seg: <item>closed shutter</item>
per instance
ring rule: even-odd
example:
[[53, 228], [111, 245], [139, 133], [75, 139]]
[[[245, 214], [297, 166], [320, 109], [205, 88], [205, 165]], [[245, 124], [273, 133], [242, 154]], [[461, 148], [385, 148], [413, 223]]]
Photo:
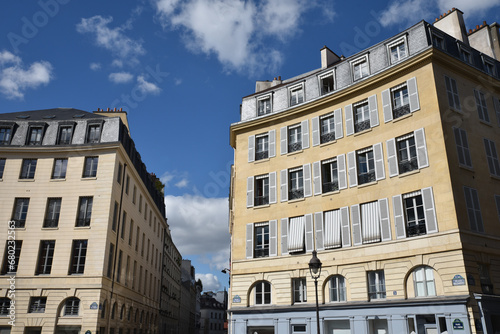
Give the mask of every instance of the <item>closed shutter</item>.
[[378, 109], [377, 104], [377, 95], [373, 95], [368, 98], [369, 111], [370, 115], [370, 127], [374, 127], [379, 125]]
[[246, 259], [253, 258], [253, 233], [254, 235], [253, 225], [254, 224], [250, 223], [246, 225]]
[[304, 186], [304, 197], [308, 197], [312, 196], [312, 185], [311, 170], [311, 166], [310, 164], [306, 164], [304, 165], [303, 166], [303, 170], [304, 180], [303, 178]]
[[287, 154], [287, 144], [288, 134], [287, 127], [282, 127], [280, 130], [280, 154], [283, 155]]
[[387, 198], [383, 198], [378, 200], [379, 209], [381, 232], [382, 241], [388, 241], [392, 239], [391, 234], [391, 228], [390, 224], [389, 211], [388, 202]]
[[396, 146], [396, 142], [394, 138], [393, 138], [386, 141], [386, 145], [388, 158], [389, 174], [390, 178], [398, 175], [399, 173], [398, 166], [398, 162]]
[[253, 162], [255, 158], [255, 137], [254, 135], [250, 135], [248, 139], [248, 162]]
[[287, 255], [288, 253], [288, 218], [282, 218], [281, 221], [281, 255]]
[[393, 209], [395, 225], [396, 237], [398, 239], [405, 238], [406, 236], [405, 220], [403, 207], [402, 200], [402, 195], [397, 195], [392, 197], [393, 205]]
[[384, 165], [383, 154], [382, 143], [378, 143], [374, 145], [373, 144], [374, 159], [375, 165], [375, 169], [376, 181], [380, 180], [385, 179], [385, 170]]
[[270, 220], [269, 225], [270, 235], [269, 256], [277, 256], [277, 220]]
[[277, 182], [276, 177], [277, 179], [277, 174], [276, 172], [272, 172], [270, 173], [269, 174], [269, 203], [272, 204], [276, 203], [277, 201]]
[[342, 110], [341, 108], [334, 110], [335, 133], [335, 136], [336, 140], [337, 140], [343, 137], [343, 127]]
[[348, 188], [347, 187], [347, 172], [346, 167], [345, 154], [340, 154], [342, 155], [337, 156], [338, 178], [339, 176], [339, 190]]
[[497, 123], [500, 128], [500, 99], [493, 97], [495, 112], [496, 112], [497, 122]]
[[323, 212], [316, 212], [314, 215], [314, 223], [316, 235], [316, 249], [319, 250], [323, 250], [324, 248], [323, 227]]
[[306, 214], [305, 217], [305, 244], [306, 252], [312, 252], [314, 249], [314, 234], [313, 219], [313, 215], [311, 214]]
[[352, 226], [353, 238], [353, 242], [354, 246], [362, 244], [362, 236], [360, 216], [360, 211], [359, 204], [358, 204], [351, 206], [351, 218]]
[[390, 89], [385, 89], [387, 90], [382, 91], [381, 95], [382, 97], [382, 101], [384, 118], [384, 122], [388, 122], [393, 120], [392, 107]]
[[414, 134], [417, 153], [417, 160], [419, 169], [424, 168], [429, 166], [428, 156], [427, 152], [424, 127], [420, 129], [416, 130], [415, 129]]
[[357, 186], [357, 176], [356, 157], [356, 153], [353, 151], [347, 154], [348, 171], [349, 177], [349, 187], [352, 187]]
[[288, 182], [287, 184], [288, 179], [287, 170], [285, 169], [286, 170], [281, 170], [280, 175], [280, 183], [281, 187], [280, 188], [281, 198], [281, 202], [287, 201], [288, 199]]
[[296, 217], [289, 219], [288, 244], [287, 248], [289, 253], [292, 252], [299, 252], [304, 250], [305, 242], [305, 234], [304, 236], [305, 228], [305, 216]]
[[272, 129], [274, 130], [270, 130], [268, 134], [269, 142], [269, 158], [277, 156], [276, 155], [276, 130]]
[[362, 242], [366, 243], [381, 242], [380, 219], [378, 201], [374, 202], [366, 203], [361, 205], [361, 222]]
[[416, 111], [420, 109], [419, 101], [417, 84], [416, 81], [416, 77], [412, 77], [414, 78], [410, 78], [407, 82], [407, 85], [409, 97], [410, 111], [412, 112]]
[[247, 178], [247, 208], [255, 206], [254, 205], [254, 178], [253, 176]]
[[491, 174], [496, 176], [500, 176], [500, 165], [496, 148], [495, 142], [491, 140], [484, 138], [483, 140], [484, 142], [489, 169]]
[[309, 147], [309, 121], [307, 120], [305, 120], [301, 122], [302, 140], [302, 149], [310, 148]]
[[340, 208], [341, 219], [342, 235], [342, 247], [347, 247], [351, 246], [351, 236], [349, 220], [349, 209], [347, 206], [345, 207]]
[[311, 119], [312, 125], [312, 146], [318, 146], [320, 143], [320, 132], [319, 117], [315, 117]]
[[348, 136], [354, 134], [354, 125], [353, 112], [352, 105], [348, 105], [343, 109], [345, 110], [346, 124], [346, 135]]
[[333, 248], [337, 248], [342, 246], [342, 237], [341, 214], [340, 209], [329, 211], [325, 211], [324, 224], [324, 245], [325, 249]]
[[314, 195], [318, 195], [322, 193], [321, 174], [321, 162], [319, 161], [315, 161], [317, 162], [313, 162], [313, 179], [314, 191]]
[[424, 209], [427, 233], [434, 233], [438, 232], [437, 219], [436, 220], [435, 206], [433, 196], [432, 187], [428, 187], [430, 188], [425, 188], [421, 190], [422, 197]]

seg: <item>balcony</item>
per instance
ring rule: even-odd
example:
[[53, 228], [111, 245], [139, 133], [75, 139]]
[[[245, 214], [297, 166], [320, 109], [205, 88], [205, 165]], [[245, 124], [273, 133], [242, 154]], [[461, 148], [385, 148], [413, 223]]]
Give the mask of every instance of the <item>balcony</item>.
[[328, 133], [322, 134], [320, 138], [320, 142], [321, 144], [336, 140], [335, 139], [335, 132], [330, 132]]
[[418, 224], [412, 223], [408, 224], [407, 229], [407, 235], [410, 237], [415, 236], [427, 234], [426, 233], [425, 221], [422, 221]]
[[53, 228], [58, 227], [58, 219], [44, 219], [44, 222], [43, 227], [46, 228]]
[[289, 200], [300, 199], [300, 198], [304, 198], [304, 192], [303, 188], [299, 188], [299, 189], [290, 190], [289, 193]]
[[333, 181], [331, 182], [326, 182], [322, 183], [322, 192], [325, 193], [326, 193], [338, 190], [339, 188], [338, 181]]
[[414, 170], [418, 169], [418, 164], [417, 157], [414, 157], [409, 160], [401, 161], [399, 163], [399, 173], [402, 174]]
[[254, 201], [254, 206], [268, 205], [269, 203], [269, 196], [255, 196]]
[[254, 257], [257, 258], [264, 257], [268, 257], [269, 255], [269, 248], [267, 247], [263, 248], [259, 248], [254, 250]]
[[356, 122], [355, 125], [355, 132], [357, 133], [365, 130], [370, 129], [370, 120], [366, 120], [361, 122]]
[[376, 181], [375, 172], [376, 171], [370, 171], [365, 173], [359, 174], [358, 179], [358, 181], [359, 185]]
[[83, 227], [90, 226], [90, 218], [80, 218], [76, 220], [76, 227]]
[[394, 108], [393, 113], [394, 119], [398, 118], [410, 113], [410, 108], [409, 104], [396, 108]]
[[300, 142], [296, 142], [294, 143], [290, 143], [288, 146], [288, 153], [289, 153], [301, 150], [302, 148], [302, 143]]
[[268, 151], [264, 151], [260, 152], [256, 152], [255, 155], [255, 160], [258, 160], [267, 159], [269, 155]]

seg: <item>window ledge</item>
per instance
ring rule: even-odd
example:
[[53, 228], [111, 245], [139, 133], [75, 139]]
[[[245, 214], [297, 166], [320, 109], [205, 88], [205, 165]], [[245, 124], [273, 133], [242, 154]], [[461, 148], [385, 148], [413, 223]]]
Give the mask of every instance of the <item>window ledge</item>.
[[290, 156], [301, 153], [305, 150], [303, 149], [301, 149], [296, 151], [288, 153], [287, 152], [287, 156]]
[[372, 131], [372, 127], [368, 128], [370, 129], [366, 129], [364, 130], [359, 132], [355, 132], [354, 135], [355, 136], [361, 135]]
[[17, 181], [22, 182], [33, 182], [36, 180], [33, 178], [31, 179], [20, 179]]
[[17, 231], [25, 231], [26, 229], [26, 227], [15, 227], [14, 229]]
[[82, 181], [89, 180], [97, 180], [97, 177], [82, 177], [81, 179]]
[[393, 119], [393, 123], [395, 123], [401, 121], [410, 117], [413, 115], [413, 112], [410, 112], [410, 113], [397, 118]]
[[454, 108], [454, 107], [449, 106], [448, 109], [452, 111], [462, 115], [465, 116], [465, 114], [462, 110]]
[[367, 186], [375, 185], [379, 182], [377, 181], [372, 181], [372, 182], [361, 184], [363, 185], [359, 185], [356, 187], [360, 188], [369, 187]]
[[325, 193], [320, 194], [324, 197], [329, 196], [340, 193], [340, 190], [336, 190], [334, 191], [329, 192]]
[[73, 228], [78, 229], [91, 229], [91, 226], [76, 226]]
[[473, 168], [474, 167], [459, 164], [459, 168], [464, 170], [470, 172], [474, 173], [475, 172]]
[[333, 144], [337, 142], [337, 139], [324, 143], [322, 143], [318, 146], [322, 147], [327, 146]]
[[398, 178], [401, 178], [409, 176], [420, 173], [420, 169], [414, 169], [416, 170], [412, 170], [412, 171], [397, 175], [400, 177]]
[[267, 204], [263, 205], [253, 206], [253, 209], [257, 209], [266, 208], [270, 207], [270, 204]]
[[500, 176], [498, 175], [489, 174], [491, 175], [489, 176], [493, 179], [498, 180], [500, 181]]
[[291, 203], [290, 204], [302, 201], [306, 200], [305, 199], [305, 197], [300, 198], [287, 201], [289, 202], [287, 203]]
[[264, 159], [254, 160], [254, 164], [262, 163], [264, 162], [268, 162], [270, 159], [271, 158], [266, 158]]
[[57, 182], [66, 181], [66, 178], [58, 178], [54, 179], [52, 178], [51, 177], [50, 182]]
[[42, 230], [57, 230], [60, 228], [56, 227], [42, 227]]
[[486, 122], [488, 121], [482, 120], [480, 118], [479, 123], [480, 123], [487, 126], [492, 127], [494, 126], [490, 123], [492, 122]]

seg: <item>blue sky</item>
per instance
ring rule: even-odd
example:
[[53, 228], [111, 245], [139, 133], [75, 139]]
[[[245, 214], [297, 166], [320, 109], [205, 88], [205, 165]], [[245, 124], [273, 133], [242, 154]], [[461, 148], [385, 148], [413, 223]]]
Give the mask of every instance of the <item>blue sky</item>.
[[198, 276], [209, 291], [227, 287], [228, 277], [219, 271], [228, 265], [229, 245], [227, 201], [229, 182], [229, 170], [234, 153], [229, 144], [229, 125], [238, 121], [241, 98], [254, 92], [256, 80], [271, 80], [275, 77], [289, 78], [320, 67], [320, 49], [325, 45], [338, 54], [348, 56], [389, 37], [423, 19], [430, 22], [447, 10], [456, 7], [464, 12], [467, 28], [472, 28], [486, 20], [488, 24], [500, 21], [500, 3], [496, 0], [424, 0], [363, 2], [316, 0], [140, 0], [100, 1], [54, 0], [24, 1], [6, 0], [0, 15], [0, 113], [60, 107], [71, 107], [91, 112], [100, 108], [122, 108], [127, 111], [133, 138], [149, 171], [157, 173], [166, 185], [167, 218], [176, 244], [184, 257], [192, 260]]

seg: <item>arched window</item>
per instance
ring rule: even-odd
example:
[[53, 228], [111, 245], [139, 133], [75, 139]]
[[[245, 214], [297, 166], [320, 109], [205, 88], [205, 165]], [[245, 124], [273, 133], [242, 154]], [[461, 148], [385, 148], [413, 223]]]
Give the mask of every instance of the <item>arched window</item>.
[[113, 305], [111, 312], [111, 319], [114, 319], [115, 318], [115, 314], [117, 306], [117, 305], [116, 301]]
[[127, 318], [128, 321], [132, 320], [131, 319], [133, 310], [132, 306], [130, 306]]
[[125, 315], [125, 304], [123, 304], [121, 308], [120, 315], [120, 320], [124, 320], [123, 319]]
[[339, 275], [334, 275], [336, 276], [332, 276], [329, 280], [329, 290], [330, 302], [337, 302], [346, 301], [346, 295], [345, 280], [343, 276]]
[[106, 308], [106, 300], [102, 303], [101, 312], [101, 318], [105, 318]]
[[271, 304], [271, 285], [269, 282], [265, 281], [261, 281], [256, 284], [254, 288], [255, 292], [255, 305], [262, 305]]
[[80, 301], [78, 298], [74, 297], [70, 298], [68, 298], [65, 303], [64, 310], [64, 316], [78, 316], [79, 310]]
[[136, 309], [134, 320], [134, 322], [136, 322], [137, 324], [139, 313], [139, 309]]
[[413, 276], [414, 285], [415, 297], [436, 296], [436, 291], [434, 277], [432, 268], [427, 266], [420, 266], [415, 269], [412, 274]]

